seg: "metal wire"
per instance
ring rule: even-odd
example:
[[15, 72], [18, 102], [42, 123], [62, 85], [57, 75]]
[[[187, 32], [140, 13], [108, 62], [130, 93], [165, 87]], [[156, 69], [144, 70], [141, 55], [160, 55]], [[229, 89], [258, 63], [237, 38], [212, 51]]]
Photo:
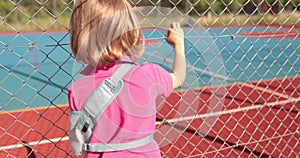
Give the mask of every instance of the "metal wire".
[[[202, 1], [196, 0], [163, 0], [151, 1], [127, 0], [135, 8], [142, 7], [137, 13], [146, 36], [146, 40], [156, 40], [160, 42], [147, 45], [144, 55], [139, 62], [154, 62], [171, 71], [174, 55], [171, 47], [164, 41], [167, 28], [172, 21], [180, 21], [185, 31], [186, 58], [188, 63], [186, 81], [180, 88], [175, 90], [169, 98], [164, 99], [158, 106], [155, 138], [161, 149], [161, 157], [297, 157], [299, 153], [299, 99], [300, 95], [299, 60], [300, 39], [299, 14], [300, 1], [292, 0], [281, 1], [277, 0], [206, 0]], [[8, 32], [0, 35], [0, 157], [28, 157], [40, 155], [44, 157], [74, 157], [68, 145], [68, 127], [67, 123], [68, 113], [67, 98], [69, 85], [80, 75], [75, 69], [76, 65], [69, 46], [68, 22], [72, 9], [73, 1], [30, 1], [21, 0], [0, 2], [0, 27], [1, 32]], [[47, 31], [61, 29], [66, 31], [52, 34]], [[35, 29], [38, 33], [30, 34], [25, 31]], [[41, 21], [41, 17], [48, 20]], [[47, 145], [47, 150], [42, 149]]]

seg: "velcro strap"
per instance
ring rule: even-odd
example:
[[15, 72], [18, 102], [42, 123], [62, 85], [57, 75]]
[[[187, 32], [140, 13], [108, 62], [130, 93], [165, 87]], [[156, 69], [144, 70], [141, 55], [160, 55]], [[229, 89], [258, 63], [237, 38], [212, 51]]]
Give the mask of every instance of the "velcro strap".
[[153, 141], [153, 134], [150, 135], [146, 137], [135, 141], [123, 143], [113, 144], [95, 144], [97, 143], [89, 144], [84, 144], [83, 146], [83, 150], [93, 152], [107, 152], [118, 151], [131, 149], [143, 146], [148, 144]]
[[99, 85], [88, 99], [83, 108], [83, 111], [89, 115], [93, 120], [97, 120], [101, 113], [105, 112], [104, 111], [107, 107], [112, 101], [120, 92], [123, 86], [123, 84], [122, 77], [134, 66], [133, 63], [125, 63], [120, 66], [120, 67], [111, 77], [106, 79]]
[[110, 87], [108, 87], [105, 83], [101, 83], [98, 87], [89, 98], [85, 104], [84, 108], [83, 106], [83, 111], [89, 115], [93, 120], [97, 120], [97, 119], [99, 116], [106, 108], [111, 102], [118, 94], [121, 90], [123, 82], [121, 80], [118, 87], [118, 90], [115, 91], [115, 93], [112, 92]]

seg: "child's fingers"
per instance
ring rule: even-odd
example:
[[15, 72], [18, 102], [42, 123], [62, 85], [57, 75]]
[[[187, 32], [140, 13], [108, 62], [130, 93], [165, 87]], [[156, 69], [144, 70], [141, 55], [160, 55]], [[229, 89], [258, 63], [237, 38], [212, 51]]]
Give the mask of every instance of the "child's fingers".
[[180, 28], [180, 23], [178, 22], [176, 22], [175, 25], [176, 28]]
[[172, 22], [170, 26], [170, 28], [175, 28], [176, 24], [176, 22]]
[[172, 22], [170, 25], [170, 27], [166, 34], [166, 40], [169, 44], [174, 45], [177, 43], [182, 43], [184, 37], [184, 33], [182, 28], [181, 30], [180, 23], [178, 22]]
[[168, 38], [169, 37], [171, 32], [175, 32], [173, 30], [173, 28], [176, 28], [176, 24], [177, 26], [176, 22], [173, 22], [170, 24], [170, 28], [167, 32], [165, 36]]
[[172, 22], [170, 27], [173, 28], [180, 28], [180, 23], [178, 22]]
[[180, 27], [180, 24], [176, 24], [175, 26], [174, 24], [174, 28], [170, 28], [168, 32], [170, 32], [167, 34], [171, 35], [169, 34], [173, 34], [177, 36], [182, 37], [184, 36], [184, 32], [183, 31]]
[[170, 30], [168, 30], [165, 35], [166, 38], [168, 38], [170, 34]]
[[167, 31], [169, 32], [176, 33], [180, 35], [182, 34], [183, 30], [182, 30], [179, 22], [172, 22], [169, 30]]

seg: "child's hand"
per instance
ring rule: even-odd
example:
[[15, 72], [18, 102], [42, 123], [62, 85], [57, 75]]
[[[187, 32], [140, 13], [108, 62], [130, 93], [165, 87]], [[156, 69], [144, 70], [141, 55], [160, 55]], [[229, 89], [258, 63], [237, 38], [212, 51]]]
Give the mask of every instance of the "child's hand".
[[184, 32], [182, 28], [180, 27], [180, 23], [178, 22], [172, 22], [172, 23], [168, 31], [166, 37], [167, 35], [166, 41], [170, 44], [174, 46], [179, 45], [183, 45], [184, 43]]
[[173, 22], [170, 27], [166, 35], [167, 36], [166, 41], [170, 44], [174, 46], [174, 61], [172, 71], [173, 72], [169, 74], [172, 76], [173, 84], [173, 88], [176, 88], [183, 84], [184, 80], [185, 82], [186, 72], [186, 61], [185, 57], [184, 38], [184, 32], [182, 28], [180, 27], [180, 23], [178, 22]]

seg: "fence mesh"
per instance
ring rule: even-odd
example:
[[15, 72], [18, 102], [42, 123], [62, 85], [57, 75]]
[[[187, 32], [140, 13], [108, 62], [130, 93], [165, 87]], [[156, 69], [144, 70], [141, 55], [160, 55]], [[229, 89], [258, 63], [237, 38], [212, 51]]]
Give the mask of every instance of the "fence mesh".
[[[177, 89], [167, 99], [159, 98], [157, 102], [158, 107], [155, 138], [160, 146], [162, 157], [298, 157], [300, 152], [299, 139], [300, 79], [299, 75], [300, 33], [300, 0], [294, 0], [142, 0], [128, 0], [134, 8], [140, 8], [137, 14], [140, 19], [147, 40], [145, 54], [139, 62], [154, 62], [169, 70], [172, 66], [172, 50], [164, 40], [165, 30], [172, 21], [180, 21], [185, 31], [185, 40], [187, 63], [187, 78], [183, 86]], [[74, 5], [72, 0], [11, 0], [0, 2], [0, 32], [0, 110], [0, 157], [74, 157], [68, 143], [68, 113], [67, 98], [68, 86], [75, 80], [74, 71], [74, 61], [69, 45], [68, 22]]]

